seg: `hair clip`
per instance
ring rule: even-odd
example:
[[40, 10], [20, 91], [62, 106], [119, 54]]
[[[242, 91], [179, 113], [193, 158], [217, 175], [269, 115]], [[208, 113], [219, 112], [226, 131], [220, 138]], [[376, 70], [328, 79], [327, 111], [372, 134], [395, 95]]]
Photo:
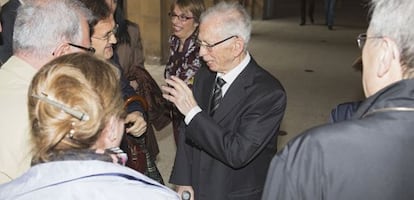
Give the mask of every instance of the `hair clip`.
[[61, 109], [65, 112], [82, 121], [88, 121], [89, 119], [89, 115], [87, 115], [87, 114], [73, 109], [59, 102], [53, 100], [49, 98], [47, 94], [43, 93], [42, 92], [42, 96], [36, 95], [37, 94], [33, 94], [30, 96], [37, 98], [42, 101], [56, 107]]

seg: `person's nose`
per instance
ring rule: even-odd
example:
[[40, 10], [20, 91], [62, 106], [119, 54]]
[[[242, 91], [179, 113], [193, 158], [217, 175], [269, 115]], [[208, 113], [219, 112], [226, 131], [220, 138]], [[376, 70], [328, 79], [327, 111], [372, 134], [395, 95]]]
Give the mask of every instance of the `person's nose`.
[[207, 48], [205, 46], [201, 45], [200, 44], [199, 53], [200, 58], [201, 57], [205, 56], [208, 52]]
[[117, 39], [115, 35], [116, 34], [111, 34], [110, 39], [109, 37], [109, 42], [112, 44], [116, 44], [117, 43]]
[[174, 16], [172, 17], [171, 18], [171, 22], [174, 24], [176, 24], [180, 22], [180, 19], [179, 21], [178, 16]]

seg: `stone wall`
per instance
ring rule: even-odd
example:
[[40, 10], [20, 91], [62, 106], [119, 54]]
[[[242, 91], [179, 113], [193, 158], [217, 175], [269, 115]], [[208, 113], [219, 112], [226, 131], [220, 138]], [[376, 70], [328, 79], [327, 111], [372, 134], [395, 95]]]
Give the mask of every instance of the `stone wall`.
[[[126, 4], [127, 8], [127, 17], [140, 25], [144, 48], [144, 52], [147, 64], [165, 64], [169, 56], [168, 47], [168, 38], [170, 34], [170, 21], [168, 15], [167, 17], [172, 0], [127, 0]], [[254, 19], [259, 19], [268, 18], [263, 14], [265, 2], [270, 2], [275, 0], [237, 0], [245, 6]], [[210, 7], [221, 0], [205, 0], [205, 6]]]

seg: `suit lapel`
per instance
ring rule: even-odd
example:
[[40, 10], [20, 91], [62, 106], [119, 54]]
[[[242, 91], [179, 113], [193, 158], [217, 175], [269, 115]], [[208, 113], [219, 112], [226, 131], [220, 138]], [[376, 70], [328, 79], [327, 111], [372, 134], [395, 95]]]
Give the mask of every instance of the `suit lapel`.
[[243, 102], [246, 97], [246, 88], [253, 84], [254, 70], [256, 65], [254, 60], [252, 58], [251, 60], [247, 66], [237, 77], [234, 81], [229, 88], [221, 101], [221, 102], [213, 117], [216, 121], [220, 121], [232, 110], [239, 104]]
[[206, 67], [208, 69], [202, 69], [206, 71], [201, 72], [200, 76], [198, 81], [199, 82], [194, 84], [200, 84], [200, 87], [196, 87], [196, 85], [194, 85], [196, 89], [194, 92], [195, 96], [200, 107], [207, 112], [209, 112], [211, 103], [210, 105], [211, 97], [212, 93], [215, 82], [216, 73], [212, 72]]

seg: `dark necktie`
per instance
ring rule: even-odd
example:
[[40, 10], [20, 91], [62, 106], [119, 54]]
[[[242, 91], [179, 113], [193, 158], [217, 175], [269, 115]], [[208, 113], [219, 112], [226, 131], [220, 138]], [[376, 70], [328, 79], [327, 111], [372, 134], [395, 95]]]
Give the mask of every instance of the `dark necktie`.
[[212, 99], [212, 103], [211, 107], [210, 114], [213, 115], [215, 110], [217, 109], [222, 98], [222, 86], [226, 83], [221, 77], [217, 77], [213, 93]]

